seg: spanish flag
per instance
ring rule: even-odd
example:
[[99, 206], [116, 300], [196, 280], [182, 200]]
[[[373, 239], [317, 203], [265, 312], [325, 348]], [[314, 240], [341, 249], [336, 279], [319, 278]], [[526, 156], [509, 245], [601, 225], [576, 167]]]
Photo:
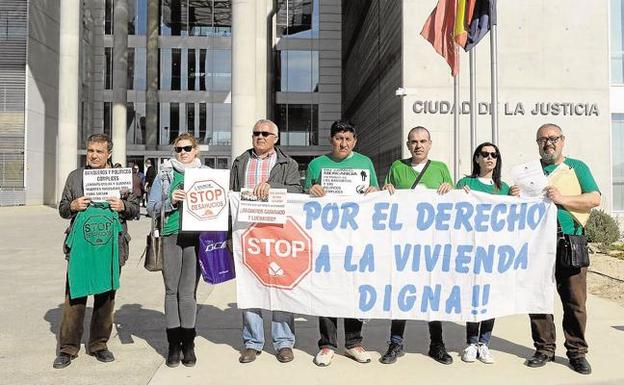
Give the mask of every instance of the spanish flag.
[[457, 0], [440, 0], [426, 21], [422, 29], [421, 34], [425, 39], [431, 43], [437, 53], [443, 57], [451, 68], [451, 72], [453, 77], [457, 76], [459, 72], [459, 57], [457, 47], [454, 40], [457, 5]]
[[466, 52], [471, 49], [485, 36], [490, 29], [491, 25], [495, 25], [496, 7], [496, 0], [457, 0], [457, 5], [454, 34], [454, 38], [457, 44], [461, 46]]

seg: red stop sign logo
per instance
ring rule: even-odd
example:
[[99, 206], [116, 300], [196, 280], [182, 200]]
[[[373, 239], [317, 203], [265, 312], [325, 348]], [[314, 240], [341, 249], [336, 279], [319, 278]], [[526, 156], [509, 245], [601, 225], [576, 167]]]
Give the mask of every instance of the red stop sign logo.
[[312, 269], [312, 240], [293, 218], [289, 217], [284, 225], [268, 224], [259, 224], [255, 223], [242, 234], [242, 242], [243, 262], [251, 271], [261, 283], [267, 286], [285, 289], [293, 289]]

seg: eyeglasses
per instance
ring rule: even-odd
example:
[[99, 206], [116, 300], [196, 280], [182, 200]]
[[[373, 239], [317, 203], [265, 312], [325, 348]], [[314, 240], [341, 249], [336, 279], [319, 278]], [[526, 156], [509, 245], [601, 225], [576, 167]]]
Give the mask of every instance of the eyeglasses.
[[174, 149], [176, 153], [180, 153], [183, 151], [187, 152], [191, 152], [193, 150], [193, 146], [191, 145], [187, 145], [189, 146], [175, 147], [174, 148]]
[[538, 144], [543, 145], [549, 142], [553, 144], [555, 144], [564, 136], [562, 135], [558, 136], [544, 137], [541, 137], [535, 140]]
[[485, 159], [486, 158], [491, 157], [492, 159], [496, 159], [498, 158], [498, 154], [497, 152], [493, 152], [481, 151], [479, 153], [481, 157]]
[[276, 135], [274, 133], [266, 131], [253, 131], [253, 136], [256, 137], [260, 136], [260, 135], [265, 138], [266, 138], [272, 135]]

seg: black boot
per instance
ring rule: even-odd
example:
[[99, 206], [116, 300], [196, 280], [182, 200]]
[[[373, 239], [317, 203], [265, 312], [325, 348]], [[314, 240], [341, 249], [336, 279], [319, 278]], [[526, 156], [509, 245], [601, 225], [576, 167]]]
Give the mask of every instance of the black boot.
[[194, 339], [196, 335], [195, 328], [181, 328], [182, 346], [182, 354], [183, 356], [182, 360], [182, 364], [188, 367], [194, 366], [197, 360], [195, 355], [194, 348]]
[[170, 328], [166, 329], [168, 343], [169, 345], [168, 349], [168, 353], [166, 363], [167, 366], [172, 368], [178, 366], [180, 362], [180, 355], [182, 347], [181, 342], [181, 330], [183, 330], [179, 327], [177, 328]]

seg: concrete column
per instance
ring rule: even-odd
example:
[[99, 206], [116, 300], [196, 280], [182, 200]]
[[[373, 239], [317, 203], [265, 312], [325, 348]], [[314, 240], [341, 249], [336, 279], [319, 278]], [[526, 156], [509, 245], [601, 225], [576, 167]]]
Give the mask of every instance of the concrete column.
[[55, 202], [59, 202], [68, 174], [77, 167], [78, 126], [79, 118], [79, 88], [80, 84], [79, 71], [80, 37], [80, 18], [81, 0], [61, 0], [60, 7], [60, 33], [59, 56], [59, 79], [58, 124], [56, 181], [56, 193]]
[[128, 45], [128, 0], [115, 0], [114, 5], [114, 25], [113, 48], [113, 110], [112, 139], [114, 146], [112, 159], [113, 163], [121, 163], [125, 168], [126, 164], [126, 142], [127, 120], [127, 81], [128, 77], [127, 73], [128, 69], [127, 53]]
[[267, 4], [266, 0], [231, 0], [232, 14], [232, 92], [231, 96], [232, 110], [232, 139], [231, 154], [233, 159], [239, 155], [251, 145], [251, 132], [253, 125], [258, 119], [266, 117], [266, 68]]
[[147, 46], [146, 53], [147, 57], [146, 70], [147, 83], [146, 102], [146, 133], [145, 144], [147, 150], [156, 150], [158, 143], [158, 82], [159, 72], [158, 68], [159, 58], [158, 46], [159, 26], [159, 0], [148, 0], [147, 11]]

